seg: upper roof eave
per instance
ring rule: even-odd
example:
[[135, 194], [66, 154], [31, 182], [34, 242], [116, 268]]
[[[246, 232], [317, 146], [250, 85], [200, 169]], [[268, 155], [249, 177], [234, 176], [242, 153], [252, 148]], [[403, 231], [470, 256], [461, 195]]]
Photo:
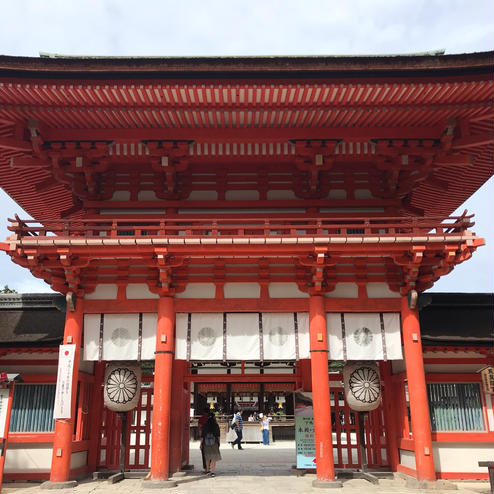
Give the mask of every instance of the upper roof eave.
[[494, 70], [494, 51], [463, 54], [443, 55], [438, 52], [405, 55], [321, 56], [208, 57], [101, 57], [50, 55], [39, 57], [20, 57], [0, 55], [0, 75], [16, 77], [80, 77], [81, 73], [88, 77], [105, 77], [122, 78], [130, 75], [134, 78], [151, 78], [166, 75], [173, 77], [209, 77], [213, 76], [248, 77], [324, 76], [334, 74], [340, 76], [381, 76], [386, 74], [401, 75], [484, 73]]

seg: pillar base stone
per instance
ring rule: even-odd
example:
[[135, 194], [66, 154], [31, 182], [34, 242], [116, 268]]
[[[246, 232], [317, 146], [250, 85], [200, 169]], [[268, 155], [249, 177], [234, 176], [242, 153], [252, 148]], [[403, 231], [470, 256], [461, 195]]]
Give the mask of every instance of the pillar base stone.
[[75, 480], [67, 480], [69, 481], [57, 482], [47, 481], [42, 483], [40, 486], [41, 489], [60, 489], [73, 488], [77, 486], [78, 482]]
[[333, 480], [327, 481], [317, 479], [312, 482], [312, 486], [315, 488], [342, 488], [343, 486], [342, 482], [337, 480]]
[[142, 482], [142, 487], [144, 488], [159, 489], [166, 489], [176, 487], [178, 486], [177, 482], [176, 482], [172, 480], [148, 480]]

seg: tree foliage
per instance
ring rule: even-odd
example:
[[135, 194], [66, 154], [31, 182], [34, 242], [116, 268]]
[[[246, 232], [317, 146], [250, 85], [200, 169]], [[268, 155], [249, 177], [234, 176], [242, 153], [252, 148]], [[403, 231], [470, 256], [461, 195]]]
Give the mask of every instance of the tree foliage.
[[14, 289], [11, 289], [7, 286], [9, 285], [4, 285], [3, 289], [0, 290], [0, 293], [5, 294], [19, 293]]

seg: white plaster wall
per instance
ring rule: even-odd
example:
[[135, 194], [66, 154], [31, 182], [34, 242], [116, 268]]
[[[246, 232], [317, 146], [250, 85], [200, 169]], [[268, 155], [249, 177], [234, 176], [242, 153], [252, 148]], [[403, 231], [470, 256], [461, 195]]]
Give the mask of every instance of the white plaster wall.
[[329, 191], [328, 198], [331, 199], [346, 199], [347, 197], [347, 191], [344, 189], [333, 189]]
[[17, 444], [15, 443], [10, 443], [7, 449], [5, 463], [5, 473], [33, 472], [49, 472], [51, 468], [52, 452], [52, 445], [47, 443], [32, 444], [26, 443]]
[[126, 298], [130, 300], [131, 299], [155, 299], [159, 298], [159, 295], [151, 292], [147, 284], [143, 283], [144, 284], [128, 284], [126, 287]]
[[154, 190], [142, 190], [138, 192], [138, 201], [154, 201], [159, 199], [157, 198]]
[[114, 300], [117, 298], [118, 286], [115, 284], [98, 284], [93, 292], [88, 294], [84, 296], [84, 299], [93, 300]]
[[[178, 210], [178, 214], [221, 214], [225, 213], [232, 214], [239, 214], [252, 213], [252, 209], [248, 208], [231, 208], [227, 209], [219, 208], [206, 208], [202, 209], [192, 208], [182, 208]], [[305, 208], [255, 208], [255, 212], [260, 214], [267, 213], [282, 213], [287, 215], [291, 213], [304, 213], [306, 212]]]
[[492, 461], [494, 457], [494, 444], [465, 442], [449, 443], [443, 443], [433, 442], [433, 450], [435, 470], [439, 472], [460, 472], [485, 473], [486, 469], [478, 466], [478, 461]]
[[86, 451], [82, 451], [78, 452], [72, 453], [71, 457], [70, 466], [71, 469], [75, 469], [86, 466], [87, 464], [87, 458], [88, 452]]
[[255, 190], [228, 190], [225, 194], [225, 200], [259, 200], [259, 191]]
[[191, 192], [186, 200], [192, 201], [199, 200], [217, 200], [218, 198], [217, 191], [211, 190], [205, 190], [203, 191], [197, 190], [195, 191], [191, 191]]
[[215, 298], [216, 288], [214, 283], [188, 283], [184, 291], [176, 294], [175, 297], [178, 298], [194, 298], [213, 299]]
[[399, 298], [401, 297], [400, 293], [391, 291], [387, 283], [368, 283], [366, 286], [368, 298]]
[[325, 293], [324, 296], [328, 298], [358, 298], [358, 287], [356, 283], [337, 283], [334, 290], [330, 292]]
[[114, 215], [133, 214], [137, 215], [150, 214], [156, 214], [165, 215], [165, 209], [103, 209], [99, 211], [101, 215], [111, 215], [116, 216]]
[[130, 199], [130, 191], [115, 191], [110, 201], [129, 201]]
[[292, 190], [269, 190], [267, 193], [267, 199], [270, 200], [296, 200], [297, 198], [295, 194]]
[[288, 283], [277, 282], [268, 284], [269, 297], [273, 298], [308, 298], [310, 294], [300, 291], [297, 284], [293, 282]]
[[223, 289], [224, 287], [224, 298], [260, 298], [260, 285], [257, 283], [225, 283]]
[[361, 199], [369, 199], [373, 198], [373, 196], [371, 190], [367, 189], [355, 189], [354, 194], [354, 198], [358, 200]]
[[[404, 466], [415, 470], [416, 466], [415, 455], [413, 451], [411, 451], [399, 449], [400, 464]], [[437, 466], [436, 469], [437, 471]]]

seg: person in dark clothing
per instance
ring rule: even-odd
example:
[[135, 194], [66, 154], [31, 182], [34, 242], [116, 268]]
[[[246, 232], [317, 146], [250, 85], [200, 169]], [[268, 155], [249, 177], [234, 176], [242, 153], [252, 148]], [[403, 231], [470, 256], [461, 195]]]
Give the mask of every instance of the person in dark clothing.
[[[199, 434], [201, 438], [202, 436], [202, 429], [206, 423], [209, 417], [209, 413], [204, 413], [198, 420]], [[201, 449], [202, 462], [203, 466], [203, 473], [207, 473], [208, 470], [206, 466], [206, 461], [203, 448], [201, 443], [200, 449]]]
[[233, 418], [232, 423], [232, 427], [235, 431], [237, 436], [236, 440], [231, 443], [232, 449], [234, 449], [235, 444], [238, 444], [238, 450], [242, 450], [241, 442], [243, 437], [243, 422], [241, 414], [238, 410]]
[[214, 414], [210, 413], [207, 421], [202, 428], [201, 433], [201, 447], [203, 451], [206, 462], [206, 468], [204, 473], [210, 474], [213, 478], [215, 476], [214, 469], [215, 471], [216, 462], [221, 459], [221, 455], [219, 449], [220, 430], [215, 418]]

